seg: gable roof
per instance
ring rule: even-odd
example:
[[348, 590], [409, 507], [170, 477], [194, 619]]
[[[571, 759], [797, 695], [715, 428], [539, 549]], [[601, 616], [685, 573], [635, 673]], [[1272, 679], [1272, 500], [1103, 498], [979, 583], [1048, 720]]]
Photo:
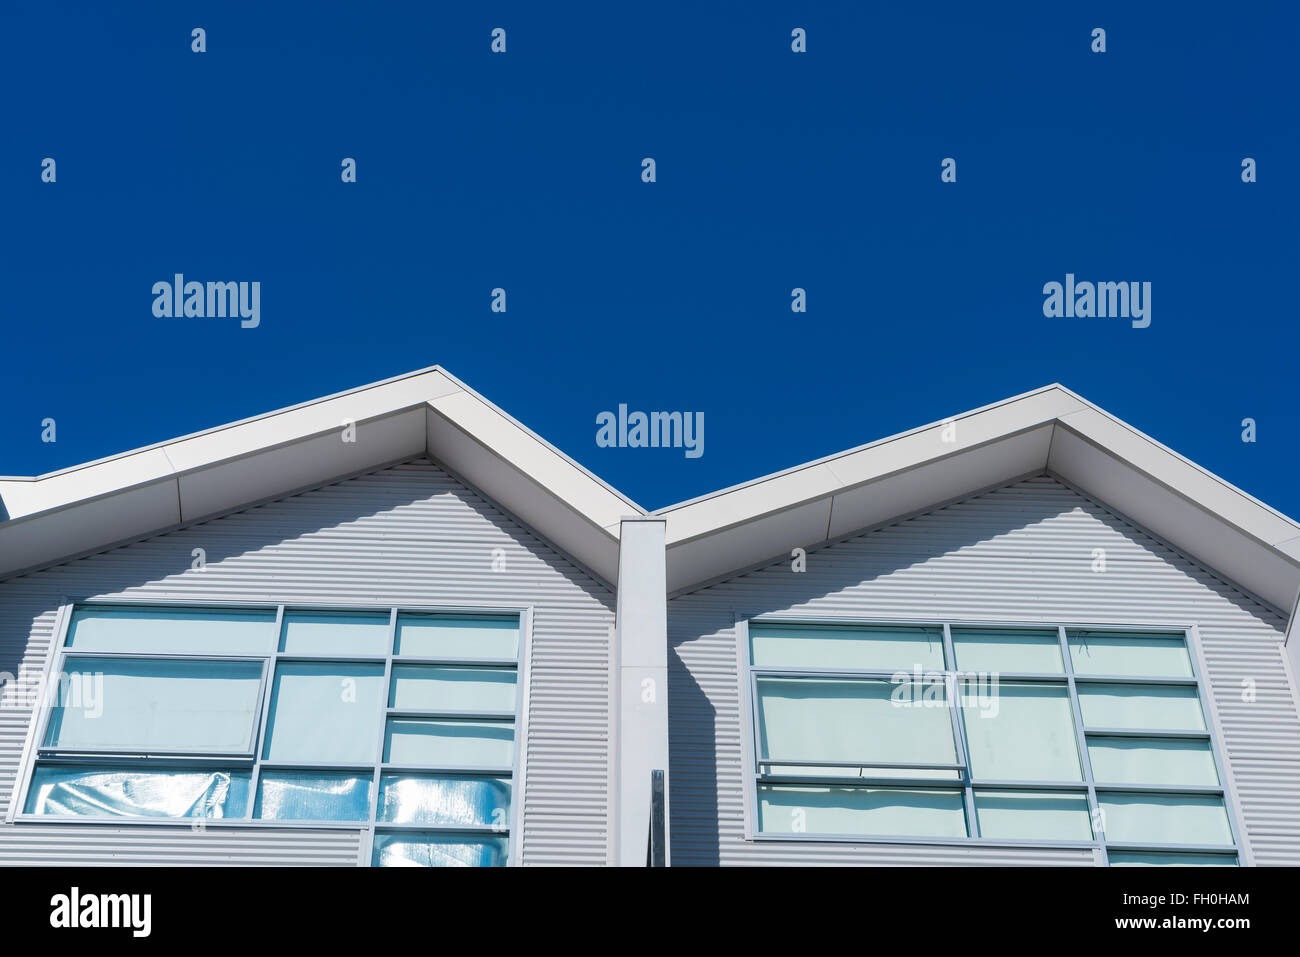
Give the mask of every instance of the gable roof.
[[667, 521], [668, 589], [679, 591], [752, 565], [757, 557], [789, 554], [792, 548], [812, 546], [1032, 474], [1048, 472], [1101, 501], [1276, 608], [1290, 609], [1300, 586], [1300, 525], [1056, 383], [985, 407], [657, 511]]
[[[6, 577], [339, 479], [426, 454], [496, 501], [610, 582], [616, 576], [620, 519], [629, 514], [644, 515], [644, 510], [445, 371], [437, 366], [79, 466], [31, 478], [0, 477], [0, 552], [0, 577]], [[344, 422], [355, 422], [355, 441], [344, 441]]]
[[[76, 467], [32, 478], [0, 478], [0, 567], [2, 578], [425, 454], [490, 497], [609, 582], [616, 581], [621, 518], [651, 514], [666, 519], [668, 591], [681, 591], [777, 556], [896, 519], [1031, 474], [1048, 472], [1098, 499], [1278, 609], [1291, 609], [1300, 584], [1300, 525], [1057, 384], [721, 491], [649, 513], [436, 365], [388, 380]], [[343, 421], [356, 423], [356, 442], [343, 442]]]

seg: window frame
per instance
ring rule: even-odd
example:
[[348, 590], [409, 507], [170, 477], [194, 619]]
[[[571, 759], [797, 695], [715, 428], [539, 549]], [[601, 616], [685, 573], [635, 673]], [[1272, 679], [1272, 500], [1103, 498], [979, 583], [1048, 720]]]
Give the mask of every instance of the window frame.
[[[413, 831], [507, 838], [508, 866], [518, 866], [522, 831], [530, 689], [533, 612], [532, 604], [427, 605], [331, 601], [207, 601], [165, 596], [89, 598], [61, 602], [7, 820], [11, 824], [55, 826], [68, 825], [159, 826], [212, 829], [249, 828], [357, 831], [360, 835], [357, 866], [371, 866], [375, 832]], [[64, 675], [67, 658], [94, 658], [262, 661], [262, 669], [250, 751], [233, 755], [213, 752], [156, 752], [146, 755], [138, 751], [70, 749], [44, 746], [57, 697], [51, 694], [50, 677]], [[441, 767], [385, 762], [383, 752], [389, 717], [411, 714], [411, 710], [389, 706], [393, 663], [498, 668], [516, 674], [515, 711], [436, 712], [450, 718], [475, 719], [514, 725], [511, 767]], [[383, 670], [376, 759], [372, 764], [291, 762], [263, 758], [269, 731], [270, 706], [277, 665], [282, 661], [382, 664]], [[216, 768], [249, 771], [248, 806], [239, 818], [131, 817], [108, 815], [53, 816], [25, 811], [37, 767], [61, 764], [154, 770]], [[76, 609], [128, 607], [173, 608], [196, 611], [253, 610], [274, 612], [274, 640], [264, 655], [240, 655], [79, 651], [67, 644]], [[510, 781], [511, 807], [504, 829], [489, 825], [392, 824], [378, 819], [381, 776], [393, 773], [492, 777]], [[262, 771], [351, 772], [360, 777], [370, 776], [368, 820], [348, 821], [257, 819], [258, 782]], [[447, 658], [395, 654], [398, 617], [405, 614], [517, 618], [519, 638], [514, 659]], [[309, 654], [280, 651], [286, 612], [321, 612], [389, 615], [386, 654]]]
[[[1108, 866], [1108, 851], [1211, 853], [1235, 856], [1238, 866], [1253, 865], [1253, 857], [1240, 826], [1240, 809], [1232, 777], [1221, 750], [1222, 729], [1209, 690], [1196, 626], [1162, 622], [992, 621], [988, 620], [831, 617], [762, 612], [735, 621], [741, 717], [741, 763], [745, 786], [743, 806], [744, 840], [758, 842], [942, 845], [958, 846], [1092, 849], [1096, 865]], [[944, 677], [964, 672], [956, 667], [952, 631], [989, 629], [1038, 633], [1055, 631], [1062, 655], [1061, 673], [998, 672], [1000, 683], [1049, 683], [1067, 687], [1082, 776], [1075, 782], [987, 780], [971, 777], [964, 719], [949, 701], [959, 768], [957, 779], [900, 779], [875, 776], [836, 778], [762, 774], [762, 765], [775, 763], [762, 758], [758, 677], [891, 677], [896, 671], [755, 666], [751, 659], [750, 625], [892, 627], [943, 629]], [[964, 838], [889, 835], [780, 833], [759, 831], [758, 800], [760, 783], [835, 786], [867, 785], [963, 791], [968, 836]], [[1091, 825], [1097, 820], [1098, 793], [1218, 795], [1222, 800], [1232, 843], [1223, 845], [1142, 843], [1110, 840]], [[1087, 743], [1089, 735], [1208, 740], [1219, 784], [1212, 786], [1114, 784], [1094, 779]], [[976, 789], [1006, 791], [1059, 791], [1086, 795], [1093, 838], [1087, 841], [990, 838], [980, 836], [974, 798]], [[1169, 731], [1134, 730], [1084, 726], [1077, 687], [1089, 684], [1179, 685], [1195, 688], [1204, 719], [1204, 730]], [[1179, 678], [1075, 674], [1068, 633], [1099, 632], [1162, 634], [1184, 640], [1192, 674]], [[829, 762], [806, 762], [824, 768]], [[907, 768], [926, 768], [921, 762]]]

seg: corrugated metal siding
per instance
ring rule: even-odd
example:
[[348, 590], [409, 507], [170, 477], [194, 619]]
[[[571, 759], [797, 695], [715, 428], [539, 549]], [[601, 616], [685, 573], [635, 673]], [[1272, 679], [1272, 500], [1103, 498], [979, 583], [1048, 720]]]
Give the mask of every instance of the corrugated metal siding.
[[[1024, 621], [1198, 624], [1214, 706], [1223, 725], [1225, 756], [1233, 776], [1257, 863], [1300, 864], [1300, 725], [1282, 665], [1283, 618], [1100, 505], [1044, 475], [809, 552], [806, 573], [793, 573], [787, 556], [761, 569], [674, 599], [669, 606], [672, 854], [677, 864], [880, 863], [1091, 863], [1090, 853], [1030, 849], [982, 850], [946, 847], [745, 841], [735, 620], [784, 611], [834, 617]], [[1106, 549], [1106, 573], [1091, 570], [1094, 548]], [[1256, 701], [1242, 702], [1242, 680], [1256, 682]]]
[[[43, 667], [61, 599], [130, 596], [165, 599], [297, 602], [325, 601], [377, 605], [472, 605], [488, 601], [534, 605], [522, 860], [526, 863], [605, 864], [609, 794], [610, 629], [614, 619], [613, 591], [476, 492], [425, 459], [313, 490], [0, 584], [0, 671]], [[347, 858], [347, 842], [336, 832], [248, 831], [235, 838], [217, 827], [192, 840], [152, 828], [121, 828], [122, 846], [131, 859], [164, 863], [236, 856], [245, 862], [304, 863]], [[0, 861], [29, 847], [39, 861], [100, 860], [108, 829], [26, 823], [0, 830]], [[31, 716], [30, 708], [0, 708], [0, 808], [8, 804]], [[192, 570], [191, 550], [205, 548], [207, 569]], [[504, 550], [505, 569], [493, 572], [493, 549]]]
[[202, 866], [238, 865], [355, 866], [358, 860], [361, 831], [210, 827], [200, 833], [185, 827], [135, 827], [21, 825], [0, 830], [0, 865], [53, 866], [197, 865]]

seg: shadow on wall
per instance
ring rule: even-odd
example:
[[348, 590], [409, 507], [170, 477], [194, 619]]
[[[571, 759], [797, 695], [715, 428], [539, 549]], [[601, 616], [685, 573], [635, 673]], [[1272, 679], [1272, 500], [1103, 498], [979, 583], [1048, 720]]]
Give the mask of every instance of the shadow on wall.
[[[497, 505], [425, 458], [326, 485], [0, 582], [0, 722], [27, 728], [32, 712], [17, 682], [11, 684], [6, 675], [41, 674], [60, 605], [96, 597], [155, 596], [162, 602], [184, 595], [187, 600], [311, 600], [301, 596], [318, 593], [322, 574], [339, 594], [386, 591], [399, 556], [404, 562], [391, 588], [398, 595], [417, 593], [421, 576], [436, 577], [439, 585], [466, 595], [482, 594], [492, 568], [487, 549], [499, 545], [507, 550], [515, 584], [537, 577], [528, 569], [551, 568], [613, 614], [613, 599], [608, 589]], [[411, 530], [395, 512], [449, 495], [459, 501], [445, 525], [429, 528], [427, 515]], [[24, 735], [0, 736], [0, 815], [7, 807]], [[466, 539], [466, 518], [483, 519], [479, 535]], [[447, 562], [448, 549], [465, 548], [466, 562]], [[350, 550], [345, 572], [340, 571], [339, 553]], [[204, 570], [196, 570], [195, 549], [202, 549]], [[347, 526], [351, 537], [345, 545], [337, 533]]]

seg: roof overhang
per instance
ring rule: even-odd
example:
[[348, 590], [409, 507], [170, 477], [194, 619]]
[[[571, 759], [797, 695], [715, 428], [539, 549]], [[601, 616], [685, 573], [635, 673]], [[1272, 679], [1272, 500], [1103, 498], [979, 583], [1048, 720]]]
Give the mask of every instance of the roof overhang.
[[6, 577], [421, 455], [429, 456], [493, 499], [610, 583], [616, 579], [620, 519], [630, 514], [645, 515], [639, 507], [437, 366], [385, 381], [77, 467], [33, 478], [0, 478], [0, 567], [0, 577]]
[[1300, 586], [1300, 525], [1057, 384], [654, 513], [667, 518], [668, 586], [673, 593], [754, 565], [757, 556], [770, 558], [885, 523], [1030, 474], [1049, 472], [1096, 498], [1278, 609], [1290, 609]]
[[[437, 366], [100, 461], [34, 478], [0, 478], [0, 577], [11, 576], [421, 455], [439, 462], [610, 583], [617, 579], [620, 520], [647, 512]], [[1292, 609], [1300, 583], [1300, 526], [1058, 384], [652, 513], [667, 521], [667, 588], [676, 593], [790, 552], [857, 532], [1032, 474], [1049, 472], [1108, 505], [1277, 609]], [[346, 441], [345, 424], [355, 424], [355, 441]]]

